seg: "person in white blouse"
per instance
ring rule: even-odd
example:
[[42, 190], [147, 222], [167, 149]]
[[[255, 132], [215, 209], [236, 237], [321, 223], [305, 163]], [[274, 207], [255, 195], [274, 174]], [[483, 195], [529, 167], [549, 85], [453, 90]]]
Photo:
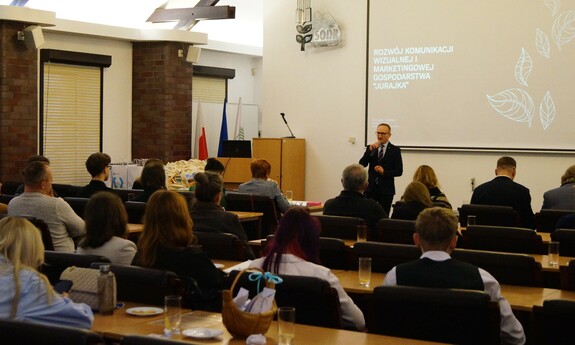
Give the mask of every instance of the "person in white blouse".
[[273, 238], [266, 248], [266, 256], [255, 260], [251, 263], [251, 267], [258, 267], [275, 274], [294, 275], [316, 277], [326, 280], [338, 292], [344, 325], [346, 327], [352, 327], [358, 330], [365, 330], [365, 320], [362, 312], [344, 290], [336, 276], [326, 267], [320, 265], [319, 258], [319, 246], [320, 226], [319, 221], [313, 218], [305, 208], [299, 207], [292, 207], [283, 216]]
[[36, 270], [44, 262], [44, 246], [39, 232], [27, 219], [16, 217], [7, 217], [0, 220], [0, 318], [46, 323], [73, 327], [90, 328], [94, 319], [92, 311], [88, 305], [81, 303], [75, 303], [71, 300], [56, 293], [45, 276]]
[[124, 206], [120, 198], [116, 195], [110, 192], [99, 192], [92, 196], [86, 206], [85, 212], [86, 236], [80, 243], [77, 249], [77, 253], [99, 255], [107, 257], [115, 264], [130, 265], [136, 253], [136, 245], [131, 241], [125, 239], [127, 228], [127, 223], [128, 217]]
[[458, 220], [452, 210], [438, 207], [424, 209], [419, 215], [416, 221], [414, 239], [415, 244], [420, 247], [423, 253], [419, 260], [408, 262], [394, 267], [387, 273], [383, 283], [384, 286], [400, 285], [439, 288], [451, 288], [477, 290], [484, 290], [489, 296], [492, 301], [498, 302], [500, 310], [501, 344], [525, 344], [526, 339], [522, 325], [515, 317], [508, 301], [501, 295], [500, 286], [496, 279], [487, 271], [467, 263], [452, 259], [450, 255], [457, 243], [457, 236]]

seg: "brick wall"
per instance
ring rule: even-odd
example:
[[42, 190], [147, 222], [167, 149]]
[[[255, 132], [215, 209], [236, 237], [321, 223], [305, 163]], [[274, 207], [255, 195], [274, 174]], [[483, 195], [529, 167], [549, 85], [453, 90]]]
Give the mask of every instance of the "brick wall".
[[37, 84], [38, 78], [38, 52], [34, 49], [28, 49], [23, 41], [17, 41], [17, 32], [24, 29], [27, 25], [23, 23], [0, 21], [0, 181], [21, 181], [20, 173], [28, 157], [37, 153], [38, 109], [38, 88]]
[[173, 42], [138, 42], [133, 44], [133, 76], [132, 93], [133, 97], [132, 120], [132, 158], [158, 158], [166, 162], [191, 158], [191, 121], [192, 99], [192, 64], [185, 61], [185, 57], [178, 57], [178, 49], [184, 49], [185, 45]]

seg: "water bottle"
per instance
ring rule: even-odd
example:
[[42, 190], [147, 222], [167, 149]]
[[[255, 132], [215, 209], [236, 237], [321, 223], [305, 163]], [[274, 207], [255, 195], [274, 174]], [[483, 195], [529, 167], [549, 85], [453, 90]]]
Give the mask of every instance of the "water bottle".
[[110, 270], [110, 265], [100, 265], [100, 273], [97, 280], [98, 290], [98, 301], [99, 313], [103, 315], [108, 315], [113, 314], [114, 310], [116, 306], [116, 285], [115, 278], [114, 274]]

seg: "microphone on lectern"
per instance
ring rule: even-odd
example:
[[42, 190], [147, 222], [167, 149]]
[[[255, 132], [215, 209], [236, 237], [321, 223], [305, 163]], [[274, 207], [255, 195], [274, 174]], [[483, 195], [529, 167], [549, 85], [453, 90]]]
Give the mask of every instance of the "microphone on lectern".
[[281, 115], [283, 120], [287, 127], [291, 135], [292, 136], [282, 137], [285, 138], [295, 138], [295, 137], [286, 119], [285, 118], [285, 113], [284, 114], [283, 112], [279, 114]]

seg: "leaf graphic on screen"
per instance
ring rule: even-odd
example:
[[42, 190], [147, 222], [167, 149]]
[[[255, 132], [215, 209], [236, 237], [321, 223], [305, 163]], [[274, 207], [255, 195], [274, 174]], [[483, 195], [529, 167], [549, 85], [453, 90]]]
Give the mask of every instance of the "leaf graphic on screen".
[[530, 128], [533, 115], [533, 109], [534, 107], [532, 99], [527, 92], [522, 89], [513, 88], [505, 90], [493, 96], [486, 95], [491, 105], [497, 113], [511, 120], [519, 122], [528, 122]]
[[555, 105], [548, 90], [541, 103], [540, 108], [540, 118], [543, 128], [546, 129], [553, 121], [555, 117]]
[[552, 31], [552, 36], [559, 49], [561, 49], [561, 46], [571, 41], [575, 36], [575, 10], [570, 10], [559, 15], [555, 20], [553, 24]]
[[552, 11], [552, 16], [556, 16], [555, 15], [560, 6], [560, 0], [545, 0], [544, 2], [547, 7]]
[[521, 84], [528, 87], [527, 80], [531, 72], [533, 67], [533, 63], [531, 58], [529, 54], [522, 48], [520, 56], [515, 66], [515, 79]]
[[549, 40], [546, 34], [538, 28], [537, 27], [536, 34], [536, 48], [539, 53], [543, 56], [547, 58], [550, 58], [550, 47]]

